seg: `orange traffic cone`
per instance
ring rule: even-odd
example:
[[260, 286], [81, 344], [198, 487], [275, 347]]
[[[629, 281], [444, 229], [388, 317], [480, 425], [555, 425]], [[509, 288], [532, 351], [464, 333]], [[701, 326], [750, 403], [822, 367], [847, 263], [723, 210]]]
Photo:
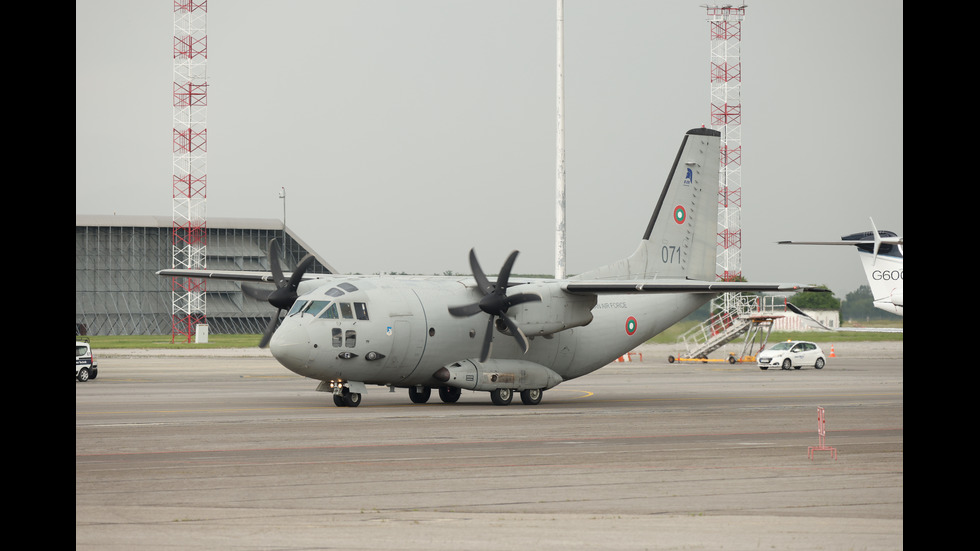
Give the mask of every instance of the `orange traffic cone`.
[[829, 357], [836, 357], [835, 350], [834, 351], [834, 347], [832, 344], [831, 351]]

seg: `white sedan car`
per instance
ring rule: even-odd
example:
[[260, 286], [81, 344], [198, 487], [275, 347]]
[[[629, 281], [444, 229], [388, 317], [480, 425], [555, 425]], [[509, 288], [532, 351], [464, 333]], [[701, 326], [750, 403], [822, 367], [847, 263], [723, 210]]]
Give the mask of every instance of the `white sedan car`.
[[792, 368], [800, 369], [804, 366], [812, 366], [817, 369], [822, 369], [826, 363], [826, 358], [819, 346], [814, 343], [805, 341], [784, 341], [776, 344], [769, 348], [764, 350], [757, 355], [757, 362], [760, 369], [765, 370], [772, 366], [778, 366], [785, 370]]

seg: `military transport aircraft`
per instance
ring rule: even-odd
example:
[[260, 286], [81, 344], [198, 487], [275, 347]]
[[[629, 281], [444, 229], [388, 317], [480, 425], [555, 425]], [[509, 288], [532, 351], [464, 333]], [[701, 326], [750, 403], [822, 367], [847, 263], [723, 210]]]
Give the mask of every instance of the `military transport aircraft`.
[[[358, 406], [369, 385], [406, 388], [412, 402], [425, 403], [436, 388], [443, 403], [457, 402], [463, 389], [489, 392], [493, 403], [506, 406], [518, 392], [524, 405], [537, 405], [547, 389], [599, 369], [679, 321], [718, 294], [731, 291], [800, 291], [799, 285], [715, 282], [720, 133], [699, 127], [686, 133], [638, 249], [621, 261], [566, 279], [527, 279], [510, 277], [518, 252], [510, 253], [494, 281], [487, 277], [472, 249], [469, 256], [472, 276], [412, 277], [305, 274], [312, 257], [306, 257], [290, 275], [279, 269], [278, 243], [270, 242], [270, 273], [172, 269], [158, 271], [158, 275], [275, 283], [276, 289], [262, 293], [244, 283], [243, 291], [265, 299], [278, 310], [259, 345], [269, 345], [275, 358], [290, 371], [321, 382], [316, 390], [332, 392], [336, 406]], [[280, 312], [288, 311], [277, 329]]]
[[779, 244], [786, 244], [852, 246], [856, 247], [864, 268], [872, 293], [874, 306], [888, 312], [903, 316], [904, 297], [903, 288], [904, 279], [903, 266], [903, 238], [892, 231], [878, 230], [871, 219], [872, 231], [860, 232], [841, 237], [841, 241], [780, 241]]

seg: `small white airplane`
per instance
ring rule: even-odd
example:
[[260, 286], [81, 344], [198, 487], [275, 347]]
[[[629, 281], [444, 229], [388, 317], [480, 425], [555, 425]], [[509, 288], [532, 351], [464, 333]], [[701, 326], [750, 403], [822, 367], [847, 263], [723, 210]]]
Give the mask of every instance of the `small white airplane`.
[[[269, 345], [273, 356], [290, 371], [321, 382], [316, 390], [332, 392], [336, 406], [358, 406], [369, 385], [406, 388], [412, 402], [425, 403], [436, 388], [443, 403], [457, 402], [463, 389], [489, 392], [493, 403], [506, 406], [518, 392], [524, 404], [538, 405], [545, 390], [599, 369], [676, 323], [718, 294], [731, 291], [798, 291], [805, 286], [773, 283], [717, 282], [715, 278], [719, 152], [720, 133], [699, 127], [686, 133], [638, 249], [625, 259], [568, 279], [520, 279], [510, 277], [518, 252], [510, 253], [494, 282], [485, 275], [472, 249], [469, 258], [473, 276], [412, 277], [305, 274], [312, 257], [305, 258], [291, 275], [281, 272], [277, 242], [270, 242], [270, 273], [174, 269], [157, 271], [160, 276], [222, 279], [275, 283], [276, 289], [262, 292], [243, 284], [245, 293], [268, 300], [277, 310], [259, 346]], [[281, 311], [288, 312], [276, 329]]]
[[903, 270], [903, 238], [892, 231], [878, 231], [871, 219], [872, 230], [843, 236], [840, 241], [780, 241], [779, 244], [856, 246], [868, 279], [875, 307], [891, 313], [903, 316], [904, 295], [903, 290], [904, 275]]

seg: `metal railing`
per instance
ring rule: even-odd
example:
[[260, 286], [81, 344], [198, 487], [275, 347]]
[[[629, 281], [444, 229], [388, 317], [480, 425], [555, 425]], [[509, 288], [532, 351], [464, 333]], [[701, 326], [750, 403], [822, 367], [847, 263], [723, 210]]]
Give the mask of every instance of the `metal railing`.
[[727, 303], [731, 306], [727, 309], [716, 312], [707, 320], [683, 333], [677, 340], [679, 346], [685, 350], [687, 358], [706, 358], [708, 354], [734, 339], [746, 333], [752, 324], [752, 316], [777, 314], [785, 311], [785, 296], [745, 295], [737, 293]]

